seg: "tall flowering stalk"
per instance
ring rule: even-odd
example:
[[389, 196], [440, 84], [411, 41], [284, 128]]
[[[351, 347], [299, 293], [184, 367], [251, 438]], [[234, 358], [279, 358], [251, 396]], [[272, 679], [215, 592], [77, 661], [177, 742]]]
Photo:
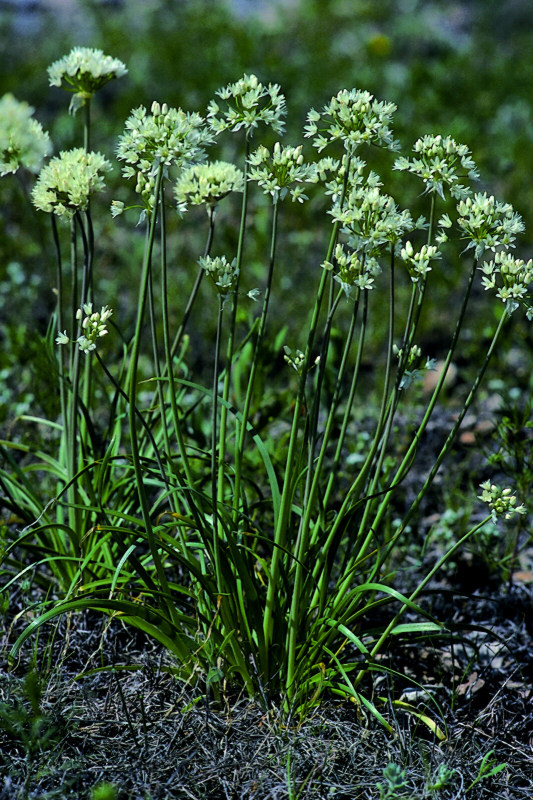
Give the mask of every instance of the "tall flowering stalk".
[[[250, 145], [251, 139], [259, 125], [266, 125], [278, 133], [283, 133], [286, 108], [285, 98], [280, 92], [280, 87], [276, 84], [263, 85], [255, 75], [244, 75], [240, 80], [217, 91], [217, 95], [223, 103], [222, 107], [218, 101], [212, 100], [208, 107], [208, 121], [211, 128], [217, 135], [224, 132], [245, 132], [245, 154], [243, 175], [244, 183], [239, 233], [235, 265], [236, 278], [232, 299], [232, 310], [226, 350], [226, 366], [224, 378], [220, 425], [218, 461], [219, 459], [217, 499], [219, 503], [224, 503], [224, 465], [226, 446], [229, 395], [230, 391], [235, 340], [239, 285], [239, 277], [242, 270], [247, 211]], [[239, 423], [236, 423], [236, 438], [242, 440]]]
[[[81, 299], [80, 308], [92, 309], [92, 304], [89, 297], [91, 280], [93, 254], [88, 231], [92, 229], [88, 211], [91, 196], [104, 188], [104, 172], [111, 170], [111, 164], [99, 153], [86, 152], [82, 147], [69, 151], [65, 151], [53, 159], [42, 169], [32, 192], [33, 203], [38, 210], [52, 215], [53, 229], [58, 257], [57, 287], [58, 297], [57, 315], [58, 343], [64, 344], [68, 339], [66, 332], [67, 325], [78, 340], [79, 348], [74, 348], [69, 361], [68, 372], [70, 379], [70, 390], [66, 391], [66, 365], [62, 349], [59, 356], [60, 368], [60, 392], [62, 409], [63, 433], [62, 445], [67, 461], [66, 482], [68, 486], [70, 526], [79, 537], [80, 516], [75, 507], [79, 502], [73, 479], [82, 465], [80, 455], [86, 444], [87, 431], [84, 422], [79, 430], [80, 404], [80, 350], [89, 351], [81, 345], [87, 341], [83, 327], [81, 311], [75, 307]], [[70, 225], [70, 259], [71, 281], [70, 300], [71, 314], [68, 314], [56, 218], [65, 219]], [[79, 280], [77, 234], [79, 229], [83, 245], [83, 261], [81, 285]], [[84, 391], [85, 408], [88, 402], [90, 374], [86, 363]], [[85, 222], [81, 217], [85, 212]]]

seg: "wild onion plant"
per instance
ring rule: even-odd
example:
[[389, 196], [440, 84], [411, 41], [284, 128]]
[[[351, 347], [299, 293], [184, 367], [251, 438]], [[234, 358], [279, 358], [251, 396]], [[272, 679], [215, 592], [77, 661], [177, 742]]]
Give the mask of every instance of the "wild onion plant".
[[[489, 504], [489, 514], [449, 549], [407, 597], [395, 587], [389, 563], [452, 446], [510, 316], [521, 307], [533, 316], [527, 297], [533, 266], [512, 255], [523, 221], [511, 206], [469, 188], [478, 175], [469, 149], [446, 136], [425, 136], [414, 144], [413, 153], [390, 162], [411, 181], [419, 179], [428, 202], [428, 218], [415, 218], [384, 190], [384, 182], [363, 160], [365, 148], [400, 149], [391, 129], [396, 107], [358, 89], [340, 91], [321, 111], [310, 110], [304, 133], [320, 157], [279, 141], [268, 147], [255, 141], [267, 127], [282, 135], [286, 103], [278, 85], [264, 85], [251, 74], [220, 90], [204, 116], [158, 103], [131, 111], [115, 153], [138, 199], [130, 205], [114, 200], [110, 209], [119, 225], [137, 207], [145, 237], [143, 261], [131, 266], [131, 280], [139, 282], [136, 322], [130, 339], [120, 338], [121, 298], [100, 297], [97, 247], [92, 223], [110, 161], [90, 148], [90, 98], [101, 85], [126, 73], [124, 65], [97, 51], [78, 48], [50, 68], [51, 85], [71, 87], [76, 99], [70, 110], [85, 109], [83, 147], [58, 154], [42, 168], [33, 191], [34, 206], [50, 215], [57, 258], [57, 306], [47, 339], [47, 356], [57, 376], [61, 410], [59, 419], [37, 421], [57, 437], [57, 450], [39, 453], [17, 441], [3, 441], [1, 481], [7, 507], [25, 524], [4, 557], [17, 582], [29, 570], [52, 594], [13, 646], [13, 658], [30, 635], [58, 614], [89, 608], [113, 615], [158, 639], [175, 657], [176, 675], [216, 694], [236, 684], [266, 704], [281, 700], [286, 713], [305, 713], [327, 692], [351, 698], [387, 724], [361, 684], [379, 665], [379, 655], [394, 636], [439, 633], [440, 625], [417, 607], [417, 598], [445, 561], [492, 517], [526, 513], [510, 490], [485, 482], [480, 498]], [[278, 244], [287, 204], [302, 210], [310, 196], [327, 207], [322, 222], [328, 241], [323, 254], [307, 253], [307, 276], [316, 287], [299, 340], [283, 344], [285, 391], [295, 389], [277, 417], [260, 423], [265, 352], [270, 344], [275, 271], [290, 268]], [[469, 310], [470, 292], [476, 278], [501, 301], [499, 321], [460, 412], [412, 504], [391, 533], [386, 520], [437, 404]], [[407, 444], [395, 446], [395, 421], [411, 401], [410, 388], [433, 363], [416, 342], [427, 288], [435, 271], [444, 269], [456, 247], [465, 263], [463, 298], [457, 310], [442, 371]], [[206, 206], [206, 246], [198, 257], [196, 282], [188, 299], [180, 297], [179, 321], [169, 303], [169, 281], [168, 216], [177, 212], [186, 219], [192, 205]], [[356, 468], [347, 469], [345, 457], [367, 395], [360, 376], [373, 315], [387, 320], [383, 362], [378, 365], [380, 394], [367, 448]], [[270, 199], [270, 238], [261, 290], [242, 291], [252, 228], [250, 205], [261, 191]], [[211, 303], [201, 314], [213, 320], [212, 381], [200, 380], [187, 331], [203, 280], [212, 286]], [[240, 226], [234, 237], [235, 251], [216, 254], [219, 207], [231, 192], [241, 197]], [[0, 119], [0, 151], [12, 170], [25, 164], [16, 115]], [[242, 154], [238, 165], [206, 158], [220, 137], [233, 137]], [[332, 329], [347, 317], [341, 349], [332, 346]], [[251, 327], [242, 336], [242, 310], [250, 316], [257, 307]], [[419, 622], [401, 622], [406, 609], [419, 615]], [[40, 136], [43, 158], [48, 142], [35, 129], [33, 151]], [[407, 284], [410, 293], [406, 308], [398, 299]], [[33, 476], [51, 493], [43, 499]]]

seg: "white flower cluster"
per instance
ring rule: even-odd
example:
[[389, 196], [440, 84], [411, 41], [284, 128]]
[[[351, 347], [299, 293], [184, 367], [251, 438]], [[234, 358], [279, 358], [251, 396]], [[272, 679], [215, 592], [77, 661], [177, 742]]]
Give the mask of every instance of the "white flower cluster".
[[355, 186], [350, 189], [342, 206], [336, 202], [330, 212], [334, 220], [340, 222], [343, 231], [348, 237], [348, 243], [352, 249], [375, 256], [379, 255], [382, 248], [385, 244], [398, 242], [406, 233], [414, 230], [416, 226], [408, 210], [400, 210], [390, 195], [381, 193], [375, 177], [371, 175], [369, 181]]
[[[88, 302], [78, 309], [76, 313], [76, 318], [80, 323], [83, 333], [76, 340], [80, 350], [86, 354], [96, 349], [96, 344], [99, 338], [105, 336], [108, 332], [106, 325], [113, 312], [108, 306], [102, 307], [100, 312], [93, 312], [93, 304]], [[70, 340], [65, 332], [59, 332], [55, 342], [59, 345], [69, 344]]]
[[363, 253], [362, 255], [354, 251], [346, 252], [345, 248], [341, 244], [337, 244], [335, 249], [333, 262], [324, 261], [322, 265], [325, 269], [334, 270], [337, 266], [338, 272], [334, 275], [334, 279], [340, 283], [347, 297], [351, 297], [355, 287], [361, 290], [370, 290], [374, 288], [374, 281], [375, 275], [379, 273], [380, 267], [376, 259]]
[[406, 240], [405, 247], [401, 249], [401, 256], [405, 263], [410, 276], [413, 283], [418, 283], [420, 279], [424, 279], [431, 269], [430, 262], [437, 259], [442, 258], [436, 246], [423, 245], [419, 252], [415, 252], [412, 243]]
[[468, 146], [457, 143], [451, 136], [443, 137], [439, 135], [427, 135], [416, 141], [413, 148], [416, 155], [412, 160], [402, 157], [398, 158], [393, 166], [395, 170], [406, 170], [420, 177], [426, 185], [426, 193], [437, 192], [444, 200], [444, 187], [449, 188], [451, 196], [457, 199], [462, 199], [470, 195], [470, 189], [458, 182], [465, 177], [474, 180], [480, 177]]
[[292, 184], [315, 183], [317, 179], [316, 168], [314, 164], [305, 164], [301, 145], [297, 147], [283, 146], [277, 141], [273, 149], [272, 156], [268, 149], [262, 145], [249, 157], [248, 162], [252, 168], [249, 174], [249, 180], [256, 181], [263, 190], [272, 196], [274, 203], [285, 198], [289, 192], [292, 200], [302, 202], [309, 198], [304, 193], [302, 186]]
[[340, 141], [348, 153], [353, 154], [361, 144], [371, 144], [393, 150], [398, 150], [398, 143], [393, 137], [389, 124], [397, 108], [395, 104], [376, 100], [373, 95], [366, 91], [353, 89], [341, 91], [324, 106], [321, 113], [312, 108], [307, 115], [307, 124], [304, 129], [306, 137], [312, 137], [314, 146], [321, 152], [330, 142]]
[[[166, 102], [162, 105], [154, 101], [149, 114], [144, 106], [134, 109], [125, 123], [125, 131], [119, 138], [116, 152], [119, 160], [126, 162], [123, 172], [125, 178], [135, 178], [136, 182], [135, 192], [143, 199], [146, 212], [150, 212], [155, 203], [154, 192], [156, 175], [160, 164], [164, 165], [166, 171], [171, 166], [181, 167], [205, 161], [206, 156], [205, 147], [211, 144], [214, 138], [204, 125], [204, 120], [198, 113], [188, 113], [179, 108], [169, 108]], [[118, 203], [114, 208], [115, 216], [120, 210]]]
[[112, 79], [121, 77], [127, 73], [126, 67], [120, 60], [106, 55], [98, 49], [83, 47], [74, 47], [68, 55], [56, 61], [48, 68], [49, 80], [51, 86], [63, 87], [67, 90], [75, 93], [70, 106], [71, 112], [76, 112], [97, 91]]
[[204, 204], [211, 210], [226, 196], [231, 192], [242, 192], [244, 187], [244, 177], [242, 171], [229, 162], [221, 161], [216, 161], [192, 166], [184, 170], [176, 182], [175, 189], [178, 211], [182, 214], [186, 211], [189, 205], [200, 205]]
[[479, 486], [483, 492], [478, 497], [481, 501], [487, 503], [491, 511], [491, 515], [494, 522], [502, 515], [507, 520], [517, 514], [524, 515], [528, 512], [526, 508], [523, 504], [516, 506], [517, 499], [510, 488], [503, 489], [487, 480]]
[[16, 172], [20, 167], [24, 167], [34, 172], [38, 172], [44, 158], [51, 152], [51, 145], [48, 133], [44, 131], [40, 123], [31, 117], [34, 109], [25, 102], [18, 101], [13, 95], [9, 93], [0, 98], [0, 176]]
[[225, 299], [235, 288], [239, 272], [236, 266], [236, 258], [230, 263], [225, 256], [217, 257], [212, 257], [208, 256], [200, 258], [198, 262], [200, 266], [206, 273], [212, 281], [218, 293]]
[[87, 152], [82, 148], [77, 148], [72, 150], [61, 152], [59, 156], [52, 159], [41, 171], [32, 192], [33, 203], [37, 209], [71, 219], [76, 212], [86, 209], [92, 194], [103, 189], [104, 181], [101, 172], [111, 170], [111, 165], [99, 152]]
[[248, 136], [252, 135], [254, 130], [261, 123], [271, 127], [276, 133], [282, 133], [284, 129], [283, 117], [286, 113], [285, 97], [280, 92], [280, 86], [276, 84], [263, 85], [254, 74], [249, 75], [245, 74], [240, 80], [221, 89], [216, 92], [217, 96], [226, 101], [227, 107], [223, 112], [218, 103], [214, 99], [209, 103], [207, 117], [212, 130], [217, 134], [227, 130], [234, 131], [245, 130]]
[[[458, 216], [457, 224], [461, 232], [461, 237], [470, 241], [466, 249], [475, 249], [475, 259], [480, 257], [486, 249], [494, 251], [501, 246], [507, 248], [513, 245], [517, 233], [524, 231], [524, 226], [521, 216], [515, 212], [510, 204], [500, 202], [486, 193], [476, 193], [473, 197], [469, 197], [458, 202], [457, 209]], [[439, 221], [441, 232], [437, 239], [441, 243], [448, 239], [446, 229], [452, 228], [452, 222], [449, 216], [444, 214]]]
[[530, 287], [533, 282], [533, 260], [531, 259], [526, 262], [519, 258], [515, 258], [512, 254], [501, 251], [496, 253], [493, 260], [485, 263], [478, 268], [483, 272], [482, 284], [486, 290], [496, 289], [496, 296], [505, 304], [509, 313], [513, 312], [521, 302], [525, 306], [528, 319], [533, 319], [533, 305], [527, 302], [527, 297]]

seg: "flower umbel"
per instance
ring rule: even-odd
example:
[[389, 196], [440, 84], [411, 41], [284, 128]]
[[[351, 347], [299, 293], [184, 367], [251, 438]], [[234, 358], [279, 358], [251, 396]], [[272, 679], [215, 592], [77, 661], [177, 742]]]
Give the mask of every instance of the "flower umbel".
[[[490, 196], [485, 193], [477, 193], [472, 197], [468, 197], [457, 204], [458, 217], [457, 224], [462, 232], [461, 238], [469, 240], [468, 249], [474, 248], [476, 258], [480, 257], [486, 249], [494, 251], [501, 246], [507, 248], [513, 245], [517, 233], [524, 231], [524, 225], [521, 217], [510, 204], [497, 201], [494, 196]], [[452, 228], [452, 223], [448, 215], [443, 215], [439, 222], [439, 226], [443, 229]], [[439, 243], [447, 240], [447, 234], [442, 230], [438, 238]]]
[[361, 255], [354, 251], [346, 252], [344, 248], [341, 244], [337, 244], [335, 250], [333, 263], [326, 261], [321, 265], [326, 269], [335, 270], [335, 265], [339, 271], [334, 275], [334, 279], [340, 283], [347, 297], [351, 297], [354, 288], [365, 290], [370, 290], [374, 288], [374, 277], [380, 270], [379, 264], [376, 259], [365, 254]]
[[44, 131], [40, 123], [32, 118], [33, 110], [26, 102], [20, 102], [11, 94], [5, 94], [0, 100], [0, 176], [16, 172], [20, 167], [24, 167], [34, 172], [38, 172], [44, 158], [51, 152], [51, 145], [48, 133]]
[[317, 172], [314, 164], [305, 164], [301, 145], [297, 147], [282, 147], [278, 141], [274, 146], [272, 156], [268, 149], [262, 145], [249, 157], [248, 162], [252, 168], [249, 174], [249, 180], [257, 181], [264, 191], [272, 196], [274, 203], [284, 199], [289, 192], [293, 201], [302, 202], [309, 198], [303, 193], [303, 189], [300, 185], [292, 186], [303, 182], [314, 183], [317, 179]]
[[402, 170], [407, 170], [420, 177], [426, 185], [426, 193], [437, 192], [444, 200], [444, 187], [449, 188], [451, 196], [461, 200], [470, 194], [470, 189], [458, 182], [465, 177], [474, 180], [480, 177], [468, 146], [458, 143], [449, 136], [443, 138], [441, 135], [427, 135], [416, 141], [413, 147], [416, 156], [410, 160], [404, 157], [397, 158], [393, 169]]
[[239, 272], [236, 266], [237, 262], [235, 258], [230, 264], [225, 256], [217, 257], [208, 257], [201, 257], [198, 262], [200, 266], [206, 273], [212, 281], [218, 293], [225, 299], [235, 288]]
[[141, 106], [133, 110], [125, 124], [125, 132], [120, 136], [117, 147], [117, 158], [127, 164], [123, 169], [123, 177], [136, 179], [136, 192], [143, 199], [147, 213], [153, 208], [155, 201], [154, 195], [155, 179], [159, 166], [163, 165], [165, 172], [172, 166], [184, 166], [205, 161], [206, 157], [205, 148], [212, 143], [214, 136], [205, 126], [203, 117], [196, 113], [188, 113], [179, 108], [169, 108], [166, 102], [162, 105], [154, 101], [149, 115], [145, 107]]
[[371, 173], [367, 182], [355, 185], [348, 193], [342, 208], [339, 202], [335, 203], [330, 212], [334, 220], [340, 222], [343, 231], [348, 237], [349, 246], [358, 251], [377, 256], [385, 244], [398, 242], [406, 233], [415, 229], [416, 225], [408, 210], [400, 210], [392, 198], [388, 195], [380, 192], [377, 176]]
[[419, 252], [415, 252], [411, 242], [407, 241], [404, 248], [401, 251], [401, 256], [405, 263], [410, 276], [413, 283], [417, 283], [426, 276], [431, 269], [430, 261], [441, 258], [441, 255], [435, 246], [424, 245]]
[[226, 130], [233, 131], [245, 130], [248, 137], [261, 122], [270, 127], [277, 133], [282, 133], [284, 129], [283, 118], [286, 112], [285, 105], [285, 98], [280, 92], [280, 86], [276, 84], [263, 85], [254, 74], [250, 75], [245, 74], [240, 80], [217, 91], [216, 94], [227, 103], [227, 109], [222, 112], [217, 101], [213, 100], [209, 103], [207, 117], [212, 130], [217, 134]]
[[506, 306], [510, 314], [522, 303], [527, 310], [527, 315], [529, 319], [533, 318], [533, 306], [526, 299], [530, 286], [533, 281], [533, 259], [525, 262], [521, 259], [515, 258], [512, 254], [501, 251], [496, 253], [493, 260], [478, 267], [483, 273], [482, 284], [486, 290], [496, 289], [496, 295]]
[[361, 144], [371, 144], [393, 150], [399, 149], [398, 141], [394, 140], [389, 124], [397, 108], [395, 104], [376, 100], [373, 95], [366, 91], [354, 89], [340, 91], [320, 113], [313, 109], [309, 111], [304, 136], [313, 138], [313, 143], [320, 153], [330, 142], [341, 141], [346, 151], [352, 155]]
[[52, 159], [41, 171], [32, 192], [33, 202], [37, 209], [69, 218], [73, 217], [76, 212], [86, 209], [91, 195], [104, 188], [104, 180], [100, 172], [111, 170], [111, 165], [99, 152], [87, 152], [80, 147], [72, 150], [61, 152], [59, 156]]
[[48, 68], [49, 80], [51, 86], [63, 87], [68, 91], [75, 93], [70, 105], [70, 112], [74, 113], [90, 99], [92, 95], [112, 79], [121, 77], [128, 72], [121, 60], [106, 55], [98, 49], [83, 47], [74, 47], [68, 55], [56, 61]]
[[496, 522], [499, 517], [503, 516], [507, 520], [517, 514], [522, 515], [528, 513], [526, 508], [523, 504], [516, 506], [517, 499], [510, 488], [503, 489], [488, 480], [481, 484], [482, 494], [477, 498], [489, 505], [493, 521]]
[[189, 205], [200, 205], [204, 204], [212, 211], [220, 201], [231, 192], [242, 192], [244, 187], [244, 177], [242, 171], [229, 162], [217, 161], [192, 166], [182, 172], [175, 185], [175, 194], [179, 212], [184, 213]]
[[[89, 302], [82, 305], [76, 312], [76, 318], [80, 323], [83, 334], [78, 337], [76, 341], [81, 351], [87, 354], [91, 351], [96, 349], [96, 344], [99, 338], [105, 336], [108, 332], [106, 325], [107, 321], [111, 316], [113, 312], [108, 306], [102, 307], [100, 312], [93, 312], [93, 304]], [[69, 344], [70, 340], [65, 331], [59, 332], [56, 338], [56, 344], [61, 345]]]

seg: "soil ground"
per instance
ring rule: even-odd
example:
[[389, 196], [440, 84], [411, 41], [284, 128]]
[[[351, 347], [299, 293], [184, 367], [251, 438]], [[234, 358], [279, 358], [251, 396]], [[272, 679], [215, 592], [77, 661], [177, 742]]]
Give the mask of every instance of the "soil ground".
[[[444, 582], [432, 586], [426, 597], [426, 606], [446, 624], [449, 634], [431, 643], [404, 640], [383, 656], [383, 665], [395, 671], [394, 680], [379, 676], [367, 690], [393, 728], [392, 736], [370, 715], [350, 703], [327, 700], [305, 720], [283, 725], [276, 707], [268, 712], [245, 697], [228, 694], [219, 705], [209, 702], [198, 688], [184, 687], [168, 671], [172, 664], [158, 646], [130, 629], [91, 613], [63, 619], [39, 639], [33, 654], [41, 666], [41, 699], [28, 677], [32, 653], [26, 650], [22, 661], [8, 670], [6, 645], [13, 640], [13, 629], [4, 636], [0, 665], [0, 800], [92, 797], [93, 787], [106, 782], [114, 784], [119, 800], [164, 800], [168, 798], [274, 800], [417, 798], [530, 800], [533, 796], [533, 600], [531, 587], [519, 582], [509, 590], [479, 591], [468, 595]], [[383, 771], [391, 763], [404, 771], [405, 786], [388, 793]], [[428, 723], [392, 701], [406, 702], [430, 719]], [[494, 775], [483, 777], [482, 763], [488, 772], [505, 763]], [[445, 735], [440, 742], [435, 725]]]

